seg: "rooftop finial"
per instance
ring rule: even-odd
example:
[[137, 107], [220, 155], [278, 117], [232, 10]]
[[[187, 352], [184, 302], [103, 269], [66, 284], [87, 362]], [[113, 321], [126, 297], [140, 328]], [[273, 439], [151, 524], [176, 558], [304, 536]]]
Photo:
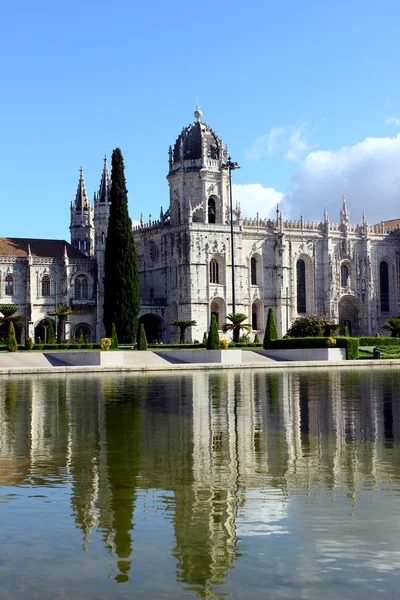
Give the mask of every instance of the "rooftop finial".
[[196, 109], [194, 113], [194, 115], [198, 122], [199, 121], [200, 121], [203, 114], [200, 107], [198, 103], [198, 93], [196, 96]]

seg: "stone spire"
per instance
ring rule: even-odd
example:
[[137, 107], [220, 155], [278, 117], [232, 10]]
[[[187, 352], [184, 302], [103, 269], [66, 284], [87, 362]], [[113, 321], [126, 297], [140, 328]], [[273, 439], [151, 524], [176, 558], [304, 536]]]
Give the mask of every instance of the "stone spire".
[[108, 167], [108, 160], [106, 155], [104, 158], [104, 164], [103, 169], [98, 196], [98, 201], [101, 203], [105, 203], [109, 202], [110, 190], [110, 177]]
[[344, 194], [342, 197], [342, 209], [340, 213], [340, 218], [342, 226], [343, 225], [348, 225], [349, 223], [349, 212], [347, 206], [346, 197]]
[[85, 211], [89, 211], [90, 207], [89, 199], [87, 194], [83, 168], [81, 166], [80, 171], [80, 176], [77, 191], [73, 208], [77, 211], [81, 212]]

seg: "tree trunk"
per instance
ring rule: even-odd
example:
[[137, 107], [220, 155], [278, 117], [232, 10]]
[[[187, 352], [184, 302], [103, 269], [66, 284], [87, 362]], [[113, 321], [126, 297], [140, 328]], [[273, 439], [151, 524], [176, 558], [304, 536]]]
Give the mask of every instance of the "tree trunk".
[[65, 336], [66, 322], [67, 316], [65, 315], [59, 315], [58, 317], [58, 321], [57, 342], [60, 343], [64, 343], [65, 341]]

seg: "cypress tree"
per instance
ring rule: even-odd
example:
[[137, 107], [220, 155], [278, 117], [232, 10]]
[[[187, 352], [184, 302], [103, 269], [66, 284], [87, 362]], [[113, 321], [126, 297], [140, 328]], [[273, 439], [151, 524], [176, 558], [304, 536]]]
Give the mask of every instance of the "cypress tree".
[[317, 325], [316, 332], [316, 337], [323, 337], [323, 330], [321, 325], [319, 325], [321, 324]]
[[268, 342], [274, 340], [278, 339], [278, 336], [275, 322], [274, 311], [271, 306], [268, 311], [267, 323], [264, 336], [263, 345], [264, 349], [268, 349]]
[[137, 324], [137, 316], [140, 310], [138, 264], [132, 229], [132, 224], [128, 211], [128, 201], [124, 169], [124, 163], [121, 151], [118, 147], [113, 151], [112, 158], [111, 187], [110, 197], [111, 205], [105, 251], [104, 304], [104, 323], [107, 334], [111, 338], [112, 328], [112, 323], [115, 323], [118, 338], [121, 342], [130, 343], [134, 340]]
[[220, 342], [217, 322], [216, 317], [213, 313], [211, 316], [211, 321], [207, 342], [207, 349], [220, 349]]
[[348, 322], [346, 320], [344, 330], [344, 336], [346, 337], [350, 337], [350, 334]]
[[47, 344], [51, 345], [56, 344], [56, 341], [54, 329], [52, 321], [50, 321], [48, 326], [47, 333]]
[[140, 325], [138, 338], [138, 342], [137, 344], [138, 350], [147, 350], [148, 348], [147, 338], [146, 335], [144, 325], [142, 322]]
[[10, 322], [8, 335], [7, 342], [7, 350], [10, 352], [16, 352], [18, 348], [15, 334], [14, 323]]
[[111, 348], [114, 349], [118, 349], [118, 339], [115, 325], [116, 324], [112, 323], [112, 336], [111, 334], [112, 343]]

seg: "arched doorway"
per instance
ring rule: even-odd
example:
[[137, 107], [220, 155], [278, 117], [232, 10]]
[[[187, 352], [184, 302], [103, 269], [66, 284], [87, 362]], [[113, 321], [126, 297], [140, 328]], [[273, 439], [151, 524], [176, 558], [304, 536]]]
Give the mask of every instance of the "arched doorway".
[[34, 342], [37, 343], [40, 341], [42, 343], [46, 343], [47, 341], [47, 333], [50, 322], [52, 322], [54, 331], [55, 333], [55, 321], [51, 319], [45, 318], [47, 319], [43, 319], [35, 326], [34, 335]]
[[[8, 324], [1, 324], [0, 327], [0, 344], [4, 344], [7, 342], [8, 328]], [[14, 326], [15, 333], [17, 344], [21, 344], [22, 332], [22, 325], [18, 323], [15, 323]]]
[[91, 342], [93, 341], [92, 336], [92, 331], [89, 325], [85, 323], [81, 323], [74, 328], [74, 336], [77, 340], [78, 339], [80, 335], [81, 331], [84, 339], [84, 342]]
[[154, 343], [162, 341], [163, 324], [161, 318], [154, 314], [147, 314], [140, 317], [139, 322], [139, 327], [142, 322], [145, 329], [147, 340], [150, 343]]
[[343, 333], [346, 323], [347, 322], [350, 334], [353, 336], [358, 336], [362, 334], [361, 327], [361, 307], [358, 302], [357, 299], [352, 296], [345, 296], [340, 300], [339, 305], [339, 315], [340, 331]]

